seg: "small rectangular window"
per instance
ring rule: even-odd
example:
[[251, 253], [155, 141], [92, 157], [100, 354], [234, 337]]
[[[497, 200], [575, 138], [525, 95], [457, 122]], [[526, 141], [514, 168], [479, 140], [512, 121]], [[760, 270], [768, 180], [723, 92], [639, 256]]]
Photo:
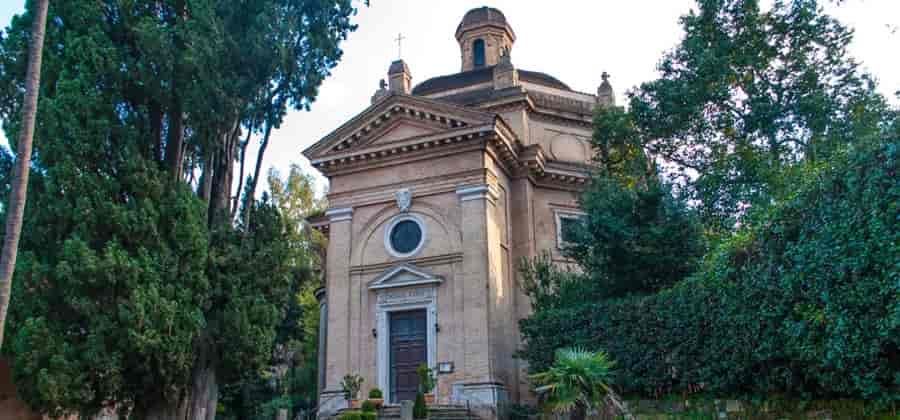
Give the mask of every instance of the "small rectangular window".
[[485, 66], [486, 62], [485, 57], [485, 42], [481, 39], [476, 39], [473, 44], [473, 57], [474, 67], [481, 67]]
[[560, 250], [574, 243], [577, 234], [577, 230], [584, 222], [584, 214], [571, 212], [556, 212], [557, 238], [557, 246]]

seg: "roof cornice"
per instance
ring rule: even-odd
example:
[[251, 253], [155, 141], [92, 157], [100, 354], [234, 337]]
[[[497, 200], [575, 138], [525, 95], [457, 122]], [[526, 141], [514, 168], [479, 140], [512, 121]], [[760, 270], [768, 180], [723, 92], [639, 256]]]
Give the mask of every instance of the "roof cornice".
[[400, 115], [435, 122], [443, 125], [447, 128], [453, 129], [490, 121], [494, 118], [494, 114], [480, 110], [468, 108], [446, 102], [410, 95], [395, 93], [391, 93], [373, 104], [302, 152], [309, 160], [315, 160], [333, 152], [352, 147], [358, 141], [393, 117]]

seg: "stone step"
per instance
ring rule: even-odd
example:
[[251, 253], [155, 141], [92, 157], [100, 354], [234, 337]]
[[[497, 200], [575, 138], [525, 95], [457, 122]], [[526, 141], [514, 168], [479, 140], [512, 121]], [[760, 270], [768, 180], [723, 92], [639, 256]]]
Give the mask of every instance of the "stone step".
[[433, 418], [449, 418], [466, 417], [470, 415], [469, 411], [464, 410], [460, 411], [444, 412], [438, 412], [429, 410], [429, 416]]
[[[431, 405], [429, 408], [429, 419], [444, 420], [477, 420], [477, 417], [472, 414], [465, 406], [457, 405]], [[394, 405], [382, 407], [378, 413], [379, 420], [398, 420], [401, 418], [400, 411], [400, 406]]]
[[[456, 416], [434, 416], [429, 413], [429, 419], [454, 420], [473, 420], [477, 418], [472, 415], [467, 414]], [[398, 415], [389, 415], [379, 414], [377, 419], [384, 420], [395, 420], [402, 418]]]

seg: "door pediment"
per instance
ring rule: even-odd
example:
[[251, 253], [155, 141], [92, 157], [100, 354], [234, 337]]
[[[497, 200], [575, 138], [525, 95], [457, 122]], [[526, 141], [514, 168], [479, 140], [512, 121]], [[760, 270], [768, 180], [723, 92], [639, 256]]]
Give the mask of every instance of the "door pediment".
[[401, 287], [437, 284], [443, 283], [443, 279], [427, 270], [423, 269], [407, 264], [400, 264], [387, 270], [368, 283], [369, 290], [380, 290]]

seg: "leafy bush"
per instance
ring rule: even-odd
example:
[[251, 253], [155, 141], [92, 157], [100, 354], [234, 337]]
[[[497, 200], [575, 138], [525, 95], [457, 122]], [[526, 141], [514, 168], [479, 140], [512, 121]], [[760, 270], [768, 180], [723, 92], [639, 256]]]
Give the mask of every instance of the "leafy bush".
[[539, 413], [536, 407], [532, 405], [512, 403], [505, 403], [500, 406], [501, 415], [497, 417], [508, 420], [527, 420], [535, 418], [539, 415]]
[[616, 382], [624, 392], [650, 396], [681, 392], [703, 391], [716, 395], [761, 395], [780, 394], [795, 398], [859, 398], [898, 401], [900, 382], [900, 274], [897, 257], [900, 253], [900, 185], [897, 181], [899, 148], [891, 142], [880, 146], [856, 146], [824, 164], [806, 166], [783, 200], [747, 216], [751, 222], [709, 253], [696, 274], [656, 294], [604, 300], [594, 300], [589, 292], [597, 286], [573, 273], [564, 273], [549, 267], [537, 267], [538, 283], [559, 285], [558, 292], [544, 286], [530, 289], [533, 299], [546, 302], [530, 317], [520, 322], [526, 346], [520, 353], [535, 372], [551, 366], [554, 349], [573, 346], [606, 350], [619, 364]]
[[378, 388], [374, 388], [372, 389], [371, 389], [368, 395], [368, 398], [373, 399], [382, 399], [383, 397], [383, 391]]
[[593, 352], [577, 348], [568, 348], [556, 350], [554, 364], [545, 371], [530, 376], [536, 387], [535, 391], [543, 396], [543, 405], [551, 412], [558, 414], [573, 414], [573, 418], [583, 418], [586, 414], [595, 412], [606, 407], [608, 403], [613, 405], [617, 411], [625, 407], [611, 389], [612, 369], [615, 364], [603, 351]]
[[566, 251], [592, 279], [599, 286], [594, 293], [603, 298], [625, 296], [630, 294], [651, 293], [671, 285], [695, 271], [705, 249], [701, 225], [686, 201], [673, 194], [671, 187], [661, 181], [658, 175], [650, 174], [637, 185], [629, 185], [617, 177], [610, 176], [596, 177], [582, 197], [582, 206], [586, 214], [582, 228], [574, 230], [576, 240]]
[[427, 394], [431, 392], [435, 388], [436, 382], [433, 371], [424, 363], [419, 365], [417, 369], [417, 373], [419, 378], [419, 386], [422, 392]]
[[413, 408], [413, 419], [424, 419], [428, 417], [428, 409], [425, 400], [423, 392], [417, 392]]
[[362, 420], [362, 415], [363, 413], [357, 410], [349, 410], [342, 412], [339, 418], [341, 420]]
[[356, 374], [348, 374], [343, 377], [340, 385], [343, 391], [346, 395], [348, 399], [355, 399], [357, 398], [362, 384], [364, 380], [360, 375]]
[[364, 412], [373, 412], [377, 411], [377, 407], [375, 403], [373, 401], [369, 400], [365, 400], [361, 405], [361, 410]]

